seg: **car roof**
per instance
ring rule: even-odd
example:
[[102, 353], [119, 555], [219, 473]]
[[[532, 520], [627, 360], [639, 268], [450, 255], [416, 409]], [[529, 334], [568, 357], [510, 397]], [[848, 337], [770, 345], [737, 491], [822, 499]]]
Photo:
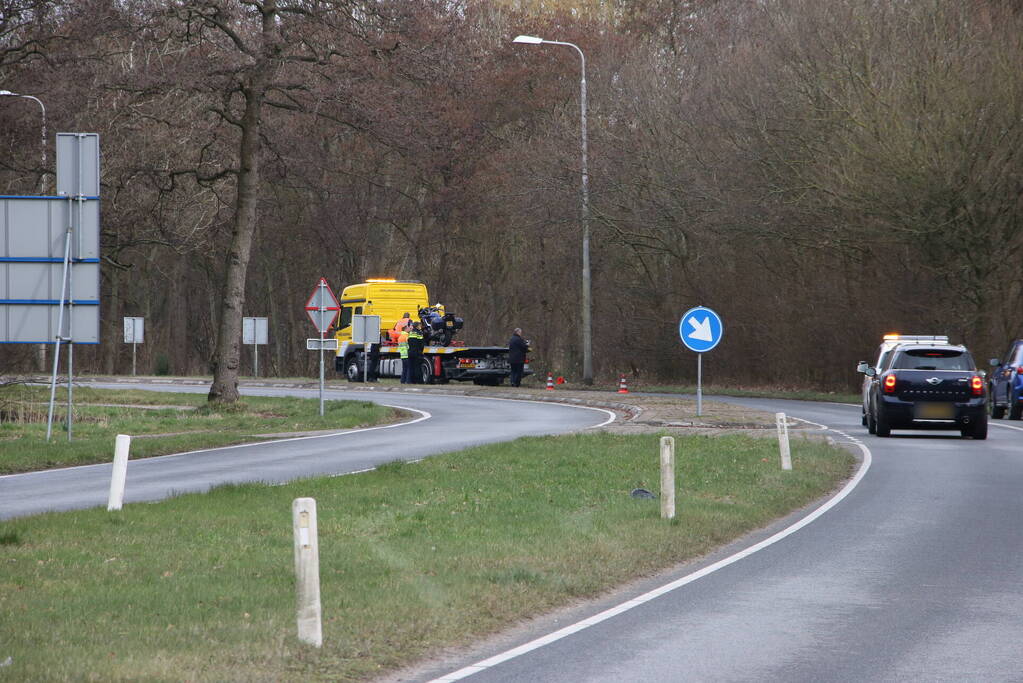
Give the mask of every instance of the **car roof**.
[[929, 350], [951, 351], [968, 352], [967, 348], [963, 345], [959, 344], [934, 344], [912, 343], [907, 343], [898, 345], [898, 351], [923, 350]]

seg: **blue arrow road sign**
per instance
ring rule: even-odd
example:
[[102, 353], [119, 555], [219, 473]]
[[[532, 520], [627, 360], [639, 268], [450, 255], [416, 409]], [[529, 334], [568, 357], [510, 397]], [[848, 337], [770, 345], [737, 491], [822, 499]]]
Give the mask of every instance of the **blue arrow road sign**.
[[723, 326], [720, 316], [711, 309], [703, 307], [694, 307], [683, 314], [679, 324], [679, 333], [683, 344], [693, 351], [699, 353], [710, 351], [720, 342], [723, 332]]

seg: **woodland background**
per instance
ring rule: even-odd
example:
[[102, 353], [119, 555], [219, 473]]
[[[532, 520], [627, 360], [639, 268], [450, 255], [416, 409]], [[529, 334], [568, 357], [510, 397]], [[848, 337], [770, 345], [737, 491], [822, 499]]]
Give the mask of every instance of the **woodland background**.
[[[724, 341], [703, 359], [705, 382], [850, 389], [859, 385], [854, 362], [871, 357], [883, 332], [947, 333], [985, 362], [1023, 332], [1023, 6], [1007, 0], [364, 0], [0, 0], [0, 88], [38, 97], [46, 104], [50, 169], [40, 168], [39, 107], [29, 100], [0, 96], [0, 195], [37, 194], [41, 182], [52, 183], [53, 133], [99, 132], [102, 158], [102, 344], [76, 347], [75, 372], [130, 373], [131, 347], [122, 343], [122, 315], [146, 317], [146, 343], [138, 348], [140, 373], [209, 374], [226, 333], [222, 321], [233, 287], [243, 315], [269, 317], [270, 345], [261, 349], [261, 374], [313, 376], [318, 362], [303, 341], [315, 333], [302, 308], [320, 275], [339, 289], [370, 276], [415, 279], [466, 322], [463, 338], [472, 343], [504, 343], [516, 325], [535, 343], [534, 368], [579, 378], [581, 284], [579, 58], [572, 48], [511, 44], [518, 33], [577, 43], [587, 57], [595, 376], [607, 381], [621, 373], [647, 381], [695, 381], [696, 357], [678, 343], [678, 317], [694, 304], [713, 307], [725, 321]], [[0, 346], [0, 374], [35, 368], [34, 347]], [[241, 262], [231, 236], [247, 225], [254, 231], [240, 282], [230, 280]], [[239, 372], [251, 374], [249, 348], [242, 349]]]

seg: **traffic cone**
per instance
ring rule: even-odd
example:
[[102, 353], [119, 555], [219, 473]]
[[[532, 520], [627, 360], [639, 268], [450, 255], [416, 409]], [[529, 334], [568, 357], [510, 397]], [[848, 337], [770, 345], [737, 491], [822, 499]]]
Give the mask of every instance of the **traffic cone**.
[[554, 391], [554, 386], [552, 373], [548, 373], [547, 383], [546, 386], [546, 390], [550, 391]]
[[621, 394], [625, 394], [629, 393], [627, 386], [625, 375], [621, 373], [620, 377], [620, 381], [619, 388], [617, 393]]

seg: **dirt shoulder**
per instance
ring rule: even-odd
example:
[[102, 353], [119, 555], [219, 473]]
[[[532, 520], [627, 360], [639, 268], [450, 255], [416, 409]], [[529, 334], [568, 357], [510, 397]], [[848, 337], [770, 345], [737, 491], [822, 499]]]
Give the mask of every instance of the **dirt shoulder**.
[[[351, 392], [351, 398], [357, 400], [361, 394], [379, 392], [441, 394], [556, 402], [603, 408], [615, 412], [617, 419], [602, 429], [616, 433], [683, 432], [716, 433], [739, 431], [775, 430], [775, 416], [771, 413], [749, 409], [727, 403], [704, 400], [698, 417], [696, 397], [683, 395], [669, 396], [635, 393], [622, 394], [615, 391], [526, 388], [464, 386], [455, 384], [440, 386], [429, 385], [415, 386], [385, 383], [367, 384], [340, 382], [327, 382], [327, 388], [334, 391]], [[242, 386], [284, 387], [289, 386], [318, 387], [316, 383], [267, 382], [243, 382]]]
[[[618, 393], [614, 388], [585, 390], [566, 389], [560, 386], [551, 391], [541, 387], [482, 387], [454, 383], [446, 385], [406, 385], [385, 381], [367, 384], [334, 380], [325, 382], [325, 389], [343, 394], [346, 399], [358, 400], [367, 394], [395, 393], [454, 395], [556, 402], [603, 408], [615, 412], [617, 419], [603, 428], [610, 432], [632, 434], [659, 432], [703, 433], [708, 434], [735, 432], [764, 433], [775, 429], [774, 414], [716, 401], [702, 401], [701, 415], [697, 415], [696, 397], [686, 395], [670, 396], [636, 393]], [[209, 385], [210, 380], [200, 378], [134, 377], [76, 377], [76, 383], [108, 382], [126, 385], [141, 384]], [[240, 387], [318, 389], [318, 381], [303, 379], [243, 380], [239, 382]], [[275, 434], [262, 436], [285, 437], [294, 434]], [[790, 422], [789, 428], [798, 428], [799, 424]]]

